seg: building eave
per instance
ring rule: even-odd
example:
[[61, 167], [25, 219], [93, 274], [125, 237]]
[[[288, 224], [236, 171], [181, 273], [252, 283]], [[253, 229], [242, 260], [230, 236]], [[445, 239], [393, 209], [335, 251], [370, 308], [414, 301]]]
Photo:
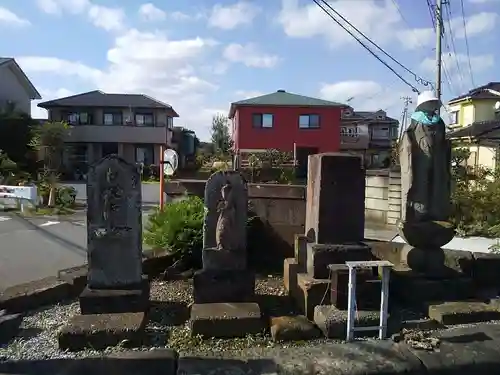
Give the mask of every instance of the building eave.
[[42, 99], [41, 95], [27, 76], [22, 69], [15, 60], [16, 59], [12, 59], [8, 61], [4, 65], [13, 70], [14, 73], [23, 85], [31, 100], [38, 100]]

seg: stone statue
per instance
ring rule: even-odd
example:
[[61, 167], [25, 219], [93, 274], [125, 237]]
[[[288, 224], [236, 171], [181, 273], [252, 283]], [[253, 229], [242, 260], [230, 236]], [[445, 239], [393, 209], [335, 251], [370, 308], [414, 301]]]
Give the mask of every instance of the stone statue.
[[238, 243], [236, 241], [235, 222], [236, 224], [236, 209], [234, 192], [230, 183], [228, 182], [223, 186], [221, 190], [222, 202], [219, 213], [219, 216], [216, 227], [216, 246], [218, 250], [225, 251], [233, 251], [237, 250]]
[[450, 195], [451, 191], [451, 145], [445, 136], [445, 125], [438, 113], [441, 104], [438, 98], [430, 91], [425, 91], [419, 95], [415, 111], [412, 115], [410, 125], [405, 131], [399, 145], [399, 156], [401, 168], [402, 200], [402, 216], [398, 226], [399, 233], [408, 244], [415, 247], [431, 248], [442, 247], [452, 239], [455, 232], [453, 226], [448, 222], [451, 211]]

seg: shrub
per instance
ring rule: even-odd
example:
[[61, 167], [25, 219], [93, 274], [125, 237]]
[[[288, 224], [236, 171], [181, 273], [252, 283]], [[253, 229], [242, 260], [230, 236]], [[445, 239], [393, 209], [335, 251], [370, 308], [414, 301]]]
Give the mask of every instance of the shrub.
[[199, 197], [193, 196], [188, 196], [183, 199], [166, 204], [162, 212], [159, 208], [149, 216], [149, 220], [145, 228], [144, 239], [145, 243], [154, 248], [159, 248], [167, 250], [174, 256], [174, 260], [178, 260], [192, 257], [193, 252], [198, 251], [202, 248], [203, 242], [203, 229], [204, 203]]
[[65, 186], [61, 187], [58, 187], [56, 191], [56, 206], [66, 208], [73, 207], [75, 203], [77, 192], [75, 188], [71, 186]]

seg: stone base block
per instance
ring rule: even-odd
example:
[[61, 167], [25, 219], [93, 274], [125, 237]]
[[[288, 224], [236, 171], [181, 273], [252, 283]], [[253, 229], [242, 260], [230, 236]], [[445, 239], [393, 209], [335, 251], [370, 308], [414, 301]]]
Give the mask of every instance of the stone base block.
[[297, 284], [298, 284], [296, 301], [300, 310], [308, 319], [313, 320], [315, 306], [320, 305], [330, 304], [330, 288], [331, 282], [327, 279], [315, 279], [304, 273], [297, 274]]
[[493, 288], [500, 289], [500, 254], [484, 253], [473, 253], [474, 263], [473, 277], [476, 284], [482, 287]]
[[414, 306], [423, 306], [430, 302], [461, 300], [474, 298], [476, 294], [476, 288], [472, 279], [464, 277], [460, 278], [442, 279], [429, 279], [404, 267], [398, 267], [391, 270], [390, 291], [391, 298], [395, 300], [400, 304]]
[[58, 334], [59, 349], [63, 350], [78, 351], [88, 348], [102, 350], [108, 347], [118, 345], [119, 343], [126, 342], [127, 346], [140, 346], [144, 338], [144, 331], [147, 321], [145, 317], [145, 313], [139, 313], [107, 314], [81, 315], [74, 316], [62, 330]]
[[87, 286], [83, 291], [79, 298], [81, 314], [85, 315], [90, 314], [108, 314], [134, 312], [144, 312], [148, 310], [149, 306], [150, 285], [147, 276], [143, 276], [143, 281], [141, 285], [134, 286], [129, 289], [92, 289]]
[[249, 302], [254, 300], [255, 296], [255, 274], [248, 270], [207, 270], [203, 269], [196, 272], [193, 277], [193, 290], [194, 302], [197, 304], [207, 303], [242, 302]]
[[320, 337], [321, 333], [314, 323], [313, 323], [304, 316], [298, 315], [300, 316], [286, 316], [272, 317], [270, 320], [270, 331], [273, 341], [300, 341], [316, 339]]
[[87, 284], [88, 265], [84, 265], [60, 270], [58, 273], [58, 279], [68, 283], [72, 286], [72, 294], [77, 297], [84, 289]]
[[218, 338], [244, 337], [248, 334], [257, 334], [262, 332], [265, 328], [261, 315], [260, 308], [257, 303], [212, 303], [200, 304], [194, 303], [191, 308], [191, 317], [190, 321], [191, 331], [193, 335], [201, 335], [207, 338], [213, 337]]
[[[356, 287], [357, 305], [359, 309], [380, 309], [380, 300], [381, 284], [376, 274], [372, 269], [358, 269], [356, 273]], [[348, 299], [348, 286], [349, 276], [348, 267], [344, 264], [335, 264], [329, 266], [331, 274], [331, 296], [330, 303], [342, 310], [347, 309]]]
[[297, 294], [297, 276], [299, 269], [299, 264], [295, 258], [286, 258], [284, 261], [284, 265], [283, 276], [285, 289], [286, 289], [291, 297], [295, 298]]
[[346, 261], [360, 261], [373, 259], [370, 247], [364, 243], [342, 244], [319, 244], [307, 243], [307, 273], [312, 277], [318, 279], [325, 279], [329, 278], [330, 274], [328, 267], [331, 264], [345, 264]]
[[[332, 305], [324, 305], [322, 306], [316, 306], [314, 310], [314, 322], [327, 338], [344, 339], [346, 338], [347, 328], [347, 311], [339, 309]], [[380, 313], [375, 311], [370, 311], [358, 310], [356, 314], [355, 327], [379, 326]], [[378, 331], [376, 328], [373, 332], [369, 331], [355, 333], [355, 335], [368, 334], [373, 336], [378, 335]]]
[[243, 251], [243, 253], [224, 251], [219, 250], [215, 248], [208, 248], [202, 250], [202, 259], [203, 269], [212, 270], [245, 270], [247, 263], [246, 255]]
[[9, 314], [3, 309], [0, 313], [0, 346], [10, 341], [18, 332], [23, 319], [22, 314]]
[[484, 322], [492, 320], [500, 320], [500, 312], [497, 305], [474, 301], [456, 301], [454, 302], [446, 302], [439, 304], [430, 304], [428, 307], [428, 316], [436, 321], [445, 325], [462, 324], [466, 324], [480, 322]]

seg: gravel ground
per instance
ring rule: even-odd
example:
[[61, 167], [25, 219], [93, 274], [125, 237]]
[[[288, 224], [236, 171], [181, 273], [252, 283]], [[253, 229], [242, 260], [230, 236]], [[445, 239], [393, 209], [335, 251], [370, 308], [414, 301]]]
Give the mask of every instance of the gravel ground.
[[[291, 343], [274, 343], [267, 332], [238, 339], [217, 339], [203, 340], [198, 337], [191, 337], [188, 321], [189, 315], [189, 307], [192, 302], [192, 285], [190, 280], [164, 282], [160, 281], [153, 281], [151, 287], [151, 297], [152, 303], [149, 321], [147, 328], [147, 339], [144, 347], [131, 350], [148, 350], [167, 347], [175, 349], [184, 354], [200, 354], [257, 348], [286, 348], [294, 346], [313, 346], [333, 340], [319, 340]], [[96, 356], [130, 349], [119, 347], [108, 348], [104, 353], [90, 349], [75, 353], [59, 351], [57, 340], [57, 331], [64, 326], [71, 317], [79, 313], [79, 302], [68, 303], [34, 311], [24, 317], [21, 334], [7, 345], [0, 348], [0, 360], [22, 360], [68, 358]], [[296, 312], [283, 286], [283, 278], [269, 276], [256, 280], [256, 291], [264, 316], [289, 314]]]

